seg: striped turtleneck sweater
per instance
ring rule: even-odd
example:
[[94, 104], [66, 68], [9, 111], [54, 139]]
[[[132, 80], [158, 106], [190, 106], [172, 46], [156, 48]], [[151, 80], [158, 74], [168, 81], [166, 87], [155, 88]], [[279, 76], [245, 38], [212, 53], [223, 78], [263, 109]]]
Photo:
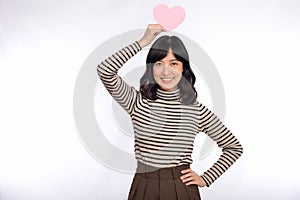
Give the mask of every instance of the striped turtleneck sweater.
[[118, 75], [118, 71], [129, 59], [135, 55], [142, 49], [138, 42], [135, 41], [104, 60], [97, 66], [97, 72], [104, 85], [110, 94], [127, 112], [130, 116], [132, 121], [134, 132], [134, 149], [136, 159], [144, 164], [160, 168], [177, 166], [183, 164], [191, 164], [192, 160], [191, 156], [193, 149], [194, 139], [199, 132], [203, 132], [213, 139], [222, 150], [222, 153], [217, 161], [206, 171], [201, 176], [205, 182], [208, 187], [219, 177], [240, 157], [243, 152], [243, 148], [237, 139], [215, 114], [202, 104], [197, 101], [193, 104], [187, 105], [182, 104], [179, 100], [180, 94], [180, 89], [171, 92], [158, 89], [157, 92], [158, 99], [152, 100], [143, 98], [140, 92], [133, 87], [129, 85]]

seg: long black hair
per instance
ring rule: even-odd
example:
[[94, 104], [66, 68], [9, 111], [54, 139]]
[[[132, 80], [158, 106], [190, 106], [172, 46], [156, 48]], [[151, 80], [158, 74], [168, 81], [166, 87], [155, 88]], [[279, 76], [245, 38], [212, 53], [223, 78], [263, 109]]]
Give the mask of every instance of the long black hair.
[[195, 102], [197, 97], [197, 92], [194, 87], [194, 85], [196, 78], [190, 66], [188, 53], [182, 41], [176, 36], [165, 36], [160, 37], [154, 42], [149, 51], [146, 60], [146, 70], [140, 80], [140, 91], [143, 98], [147, 98], [153, 100], [157, 99], [157, 88], [159, 87], [154, 78], [153, 73], [153, 67], [154, 63], [162, 59], [167, 55], [170, 47], [175, 57], [178, 61], [182, 62], [183, 66], [182, 78], [178, 84], [180, 91], [180, 101], [184, 104], [190, 104]]

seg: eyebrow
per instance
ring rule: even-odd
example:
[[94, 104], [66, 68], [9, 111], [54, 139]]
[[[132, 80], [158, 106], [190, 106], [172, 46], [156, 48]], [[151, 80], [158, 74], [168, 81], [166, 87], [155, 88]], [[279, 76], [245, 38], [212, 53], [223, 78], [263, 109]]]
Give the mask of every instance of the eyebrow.
[[[169, 61], [179, 61], [176, 59], [172, 59]], [[158, 60], [161, 61], [162, 63], [162, 60]]]

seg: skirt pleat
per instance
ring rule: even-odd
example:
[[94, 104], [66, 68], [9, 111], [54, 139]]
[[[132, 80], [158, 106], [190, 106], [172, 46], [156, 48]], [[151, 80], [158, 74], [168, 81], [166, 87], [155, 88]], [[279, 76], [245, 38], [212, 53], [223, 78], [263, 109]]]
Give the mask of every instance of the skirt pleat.
[[[201, 200], [198, 187], [197, 185], [190, 185], [188, 186], [183, 183], [180, 178], [181, 175], [180, 170], [189, 168], [189, 165], [185, 165], [183, 166], [179, 166], [171, 168], [163, 168], [143, 173], [135, 173], [128, 196], [128, 200]], [[140, 172], [142, 170], [138, 167]]]
[[128, 200], [131, 200], [144, 199], [144, 195], [147, 184], [147, 179], [144, 179], [136, 174], [135, 175], [133, 179], [133, 182], [132, 182], [128, 198]]
[[178, 199], [177, 196], [175, 187], [174, 180], [161, 180], [160, 183], [160, 199], [172, 199], [176, 200]]
[[181, 180], [179, 179], [175, 180], [174, 182], [176, 189], [176, 193], [178, 196], [177, 195], [177, 200], [181, 200], [190, 199], [190, 196], [189, 198], [188, 192], [186, 188], [187, 186], [183, 184]]
[[133, 179], [130, 189], [128, 197], [128, 200], [133, 200], [136, 195], [137, 189], [138, 189], [138, 185], [140, 180], [139, 177], [137, 177], [136, 173], [133, 178]]
[[[146, 188], [145, 191], [144, 195], [144, 199], [151, 200], [155, 200], [159, 199], [159, 189], [160, 191], [159, 184], [159, 180], [148, 179], [147, 182], [148, 183]], [[142, 179], [144, 179], [143, 176]]]

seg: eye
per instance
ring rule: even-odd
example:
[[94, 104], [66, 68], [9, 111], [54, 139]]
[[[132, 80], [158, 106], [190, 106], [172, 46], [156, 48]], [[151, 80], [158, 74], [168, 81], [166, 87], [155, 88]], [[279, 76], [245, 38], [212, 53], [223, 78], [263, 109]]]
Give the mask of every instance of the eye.
[[160, 62], [156, 62], [158, 63], [153, 64], [158, 67], [162, 66], [162, 63]]
[[174, 66], [178, 65], [178, 63], [176, 62], [172, 62], [171, 65]]

